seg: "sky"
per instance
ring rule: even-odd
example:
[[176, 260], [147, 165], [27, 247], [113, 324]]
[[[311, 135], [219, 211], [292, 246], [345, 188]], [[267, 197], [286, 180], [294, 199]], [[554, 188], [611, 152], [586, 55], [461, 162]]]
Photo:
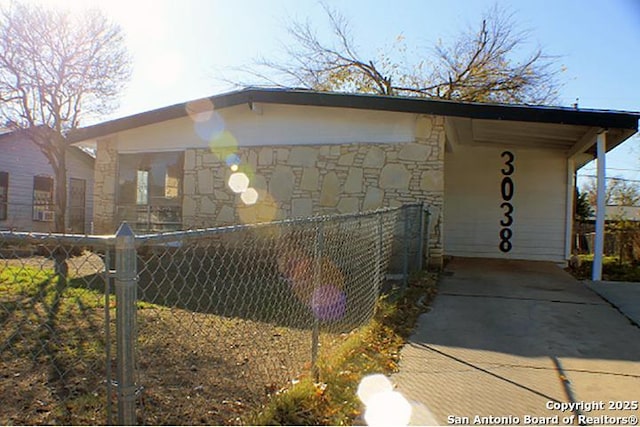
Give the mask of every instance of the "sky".
[[[565, 70], [561, 76], [564, 83], [558, 105], [570, 106], [577, 101], [580, 108], [640, 111], [640, 0], [538, 0], [534, 1], [506, 0], [325, 0], [326, 4], [340, 11], [351, 22], [352, 36], [362, 57], [375, 59], [379, 49], [389, 48], [400, 34], [416, 54], [426, 54], [439, 38], [445, 42], [470, 26], [477, 27], [483, 14], [495, 5], [512, 13], [519, 29], [529, 31], [530, 48], [540, 46], [547, 53], [558, 57], [558, 62]], [[224, 79], [235, 81], [241, 78], [236, 71], [253, 63], [258, 57], [277, 58], [282, 56], [283, 47], [290, 39], [287, 33], [287, 22], [309, 19], [322, 37], [327, 27], [321, 4], [313, 0], [22, 0], [78, 9], [97, 6], [122, 26], [133, 61], [133, 77], [122, 97], [120, 108], [104, 119], [120, 117], [220, 93], [233, 89]], [[636, 136], [607, 155], [607, 175], [640, 181], [640, 137]], [[580, 170], [579, 175], [596, 174], [593, 162]]]

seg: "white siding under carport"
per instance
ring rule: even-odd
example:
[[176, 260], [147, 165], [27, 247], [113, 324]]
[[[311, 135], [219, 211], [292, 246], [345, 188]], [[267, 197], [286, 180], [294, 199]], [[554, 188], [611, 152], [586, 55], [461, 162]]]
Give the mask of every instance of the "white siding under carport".
[[[560, 150], [545, 150], [467, 144], [457, 146], [445, 153], [444, 240], [445, 254], [454, 256], [504, 258], [534, 260], [564, 261], [567, 187], [567, 162], [565, 153]], [[505, 150], [514, 153], [514, 171], [511, 177], [514, 184], [513, 198], [509, 201], [513, 206], [513, 224], [509, 227], [512, 232], [510, 251], [504, 252], [499, 249], [501, 231], [504, 227], [500, 223], [507, 208], [500, 205], [504, 202], [501, 190], [501, 183], [504, 177], [501, 170], [509, 170], [505, 165], [506, 157], [500, 156]]]

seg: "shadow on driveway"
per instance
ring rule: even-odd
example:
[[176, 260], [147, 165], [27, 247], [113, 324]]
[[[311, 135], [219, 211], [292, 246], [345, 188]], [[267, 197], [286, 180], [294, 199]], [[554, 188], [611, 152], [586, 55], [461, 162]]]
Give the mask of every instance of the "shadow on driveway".
[[[457, 415], [464, 424], [474, 424], [474, 416], [508, 417], [490, 424], [525, 424], [524, 416], [549, 417], [559, 416], [557, 423], [563, 423], [562, 416], [637, 415], [637, 410], [606, 411], [609, 400], [637, 401], [640, 388], [640, 330], [600, 297], [553, 263], [503, 260], [456, 258], [448, 264], [441, 280], [439, 294], [430, 311], [420, 318], [416, 331], [403, 351], [400, 372], [393, 377], [399, 388], [418, 408], [428, 407], [440, 423], [445, 424]], [[603, 401], [604, 408], [592, 405], [579, 411], [559, 411], [561, 403]], [[556, 419], [544, 418], [528, 422], [552, 421]], [[411, 422], [421, 424], [418, 416]]]

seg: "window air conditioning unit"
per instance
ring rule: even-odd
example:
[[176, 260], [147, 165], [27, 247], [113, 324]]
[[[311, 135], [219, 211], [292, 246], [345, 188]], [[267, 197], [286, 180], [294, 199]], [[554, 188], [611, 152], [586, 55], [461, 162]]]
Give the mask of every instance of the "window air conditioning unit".
[[36, 218], [35, 218], [37, 221], [50, 222], [54, 220], [55, 211], [37, 211], [36, 214]]

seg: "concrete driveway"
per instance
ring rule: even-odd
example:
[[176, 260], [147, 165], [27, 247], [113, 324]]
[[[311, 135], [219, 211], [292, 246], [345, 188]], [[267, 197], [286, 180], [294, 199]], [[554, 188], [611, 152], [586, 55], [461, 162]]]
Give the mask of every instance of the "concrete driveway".
[[[640, 329], [585, 285], [577, 281], [553, 263], [518, 261], [456, 258], [447, 265], [440, 286], [440, 291], [429, 312], [421, 316], [418, 326], [408, 345], [403, 349], [400, 370], [392, 379], [414, 406], [413, 424], [430, 424], [429, 411], [438, 423], [478, 424], [476, 417], [506, 417], [482, 419], [489, 424], [578, 424], [578, 417], [624, 417], [628, 423], [637, 422], [640, 393]], [[579, 418], [585, 424], [612, 424], [608, 418]], [[610, 401], [616, 402], [617, 411], [609, 409]]]

